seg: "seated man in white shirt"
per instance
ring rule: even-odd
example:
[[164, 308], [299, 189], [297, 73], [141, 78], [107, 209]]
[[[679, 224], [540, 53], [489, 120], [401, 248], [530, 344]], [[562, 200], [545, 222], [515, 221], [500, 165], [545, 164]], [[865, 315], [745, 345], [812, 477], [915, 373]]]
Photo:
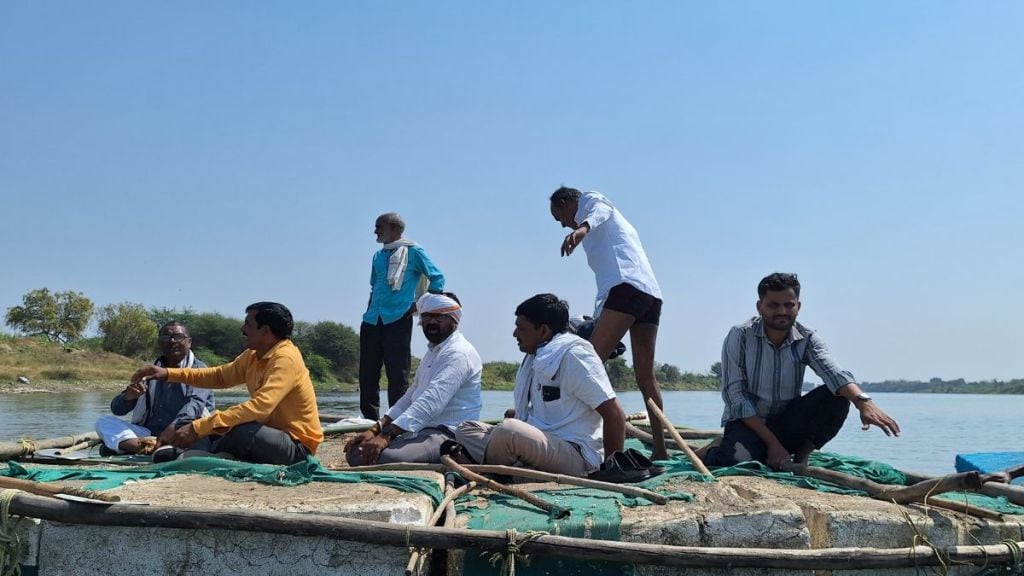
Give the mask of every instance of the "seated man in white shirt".
[[439, 463], [441, 443], [454, 439], [454, 430], [461, 422], [479, 418], [481, 407], [481, 383], [482, 363], [476, 350], [458, 330], [462, 307], [453, 293], [433, 294], [423, 294], [416, 304], [423, 332], [428, 341], [428, 350], [417, 369], [413, 385], [372, 428], [357, 435], [345, 446], [348, 463], [352, 466], [399, 462]]
[[516, 310], [516, 328], [513, 334], [526, 356], [518, 371], [514, 392], [515, 409], [506, 412], [506, 419], [495, 427], [478, 421], [465, 422], [456, 429], [456, 439], [473, 459], [484, 464], [517, 465], [553, 473], [584, 476], [598, 470], [606, 454], [622, 450], [624, 441], [625, 415], [615, 396], [601, 360], [590, 343], [568, 331], [568, 305], [553, 294], [539, 294], [523, 302]]

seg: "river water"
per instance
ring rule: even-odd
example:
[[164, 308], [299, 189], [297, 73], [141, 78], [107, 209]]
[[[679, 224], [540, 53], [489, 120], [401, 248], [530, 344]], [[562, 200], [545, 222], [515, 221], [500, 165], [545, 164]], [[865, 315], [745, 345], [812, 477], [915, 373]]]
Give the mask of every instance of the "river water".
[[[1012, 395], [912, 394], [879, 393], [873, 395], [878, 405], [899, 421], [903, 434], [898, 438], [889, 438], [876, 428], [862, 432], [854, 409], [840, 434], [825, 448], [831, 451], [885, 461], [899, 468], [924, 473], [938, 474], [952, 472], [956, 453], [1024, 450], [1024, 396]], [[0, 395], [0, 441], [13, 441], [22, 437], [49, 438], [91, 429], [95, 419], [108, 413], [111, 393], [91, 393]], [[699, 428], [718, 428], [722, 408], [721, 396], [716, 392], [665, 392], [666, 415], [676, 424]], [[333, 393], [320, 395], [320, 408], [326, 412], [358, 415], [358, 393]], [[500, 418], [505, 409], [512, 406], [512, 392], [485, 391], [482, 419]], [[640, 392], [620, 393], [620, 399], [627, 413], [641, 411], [643, 404]], [[218, 394], [218, 406], [224, 408], [245, 398], [239, 394]]]

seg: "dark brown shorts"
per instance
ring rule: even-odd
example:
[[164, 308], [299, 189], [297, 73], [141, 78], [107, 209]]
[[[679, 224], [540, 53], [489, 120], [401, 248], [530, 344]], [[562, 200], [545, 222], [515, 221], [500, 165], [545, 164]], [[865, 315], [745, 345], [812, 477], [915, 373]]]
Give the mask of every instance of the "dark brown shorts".
[[604, 304], [604, 308], [631, 315], [635, 318], [636, 323], [659, 325], [662, 305], [662, 300], [644, 292], [627, 283], [623, 283], [612, 287]]

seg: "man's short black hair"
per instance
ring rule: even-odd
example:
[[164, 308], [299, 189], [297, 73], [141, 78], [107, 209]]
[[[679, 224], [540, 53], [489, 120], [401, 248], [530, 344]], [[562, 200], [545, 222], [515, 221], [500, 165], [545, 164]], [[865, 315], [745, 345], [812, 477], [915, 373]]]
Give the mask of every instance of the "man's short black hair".
[[567, 331], [569, 316], [569, 308], [567, 303], [553, 294], [546, 293], [536, 295], [521, 303], [514, 312], [518, 316], [522, 316], [538, 327], [546, 324], [556, 334]]
[[258, 302], [250, 305], [245, 309], [246, 313], [255, 311], [254, 318], [258, 326], [268, 326], [273, 334], [280, 339], [290, 338], [293, 332], [294, 324], [292, 315], [288, 308], [281, 304], [273, 302]]
[[578, 201], [582, 194], [580, 190], [573, 188], [562, 186], [553, 193], [550, 198], [551, 203], [561, 206], [570, 201]]
[[758, 285], [758, 291], [759, 299], [763, 299], [768, 291], [783, 291], [788, 289], [792, 289], [798, 298], [800, 294], [800, 283], [796, 274], [790, 273], [783, 273], [775, 272], [763, 278]]
[[158, 332], [160, 334], [165, 334], [168, 328], [176, 326], [180, 326], [186, 337], [190, 338], [190, 334], [187, 327], [179, 321], [175, 320], [171, 320], [161, 325]]

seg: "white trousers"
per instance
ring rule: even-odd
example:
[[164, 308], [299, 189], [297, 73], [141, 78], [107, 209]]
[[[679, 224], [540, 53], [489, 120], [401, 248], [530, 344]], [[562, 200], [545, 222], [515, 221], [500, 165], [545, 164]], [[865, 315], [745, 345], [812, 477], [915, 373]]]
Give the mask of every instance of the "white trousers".
[[122, 441], [154, 435], [148, 428], [130, 423], [115, 416], [103, 416], [96, 422], [95, 429], [106, 447], [120, 454], [119, 445]]

